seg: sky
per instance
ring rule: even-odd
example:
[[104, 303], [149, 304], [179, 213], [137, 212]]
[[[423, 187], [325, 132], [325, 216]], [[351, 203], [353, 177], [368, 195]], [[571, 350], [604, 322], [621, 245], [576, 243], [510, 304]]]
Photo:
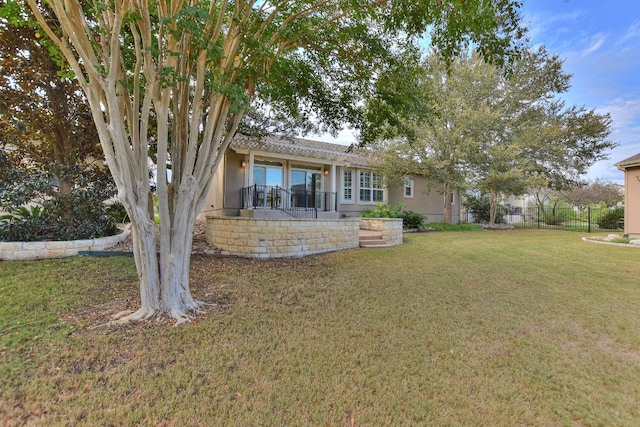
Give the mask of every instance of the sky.
[[[623, 184], [623, 174], [613, 165], [640, 152], [640, 5], [634, 0], [523, 0], [524, 4], [522, 9], [525, 26], [529, 28], [529, 36], [532, 46], [545, 45], [550, 54], [558, 54], [564, 61], [563, 71], [572, 75], [570, 90], [562, 96], [568, 106], [575, 105], [595, 110], [599, 114], [609, 113], [613, 121], [609, 139], [619, 145], [609, 152], [610, 159], [597, 162], [588, 172], [587, 179], [597, 178]], [[336, 138], [326, 135], [312, 138], [332, 142], [350, 144], [355, 138], [350, 130], [344, 130]]]

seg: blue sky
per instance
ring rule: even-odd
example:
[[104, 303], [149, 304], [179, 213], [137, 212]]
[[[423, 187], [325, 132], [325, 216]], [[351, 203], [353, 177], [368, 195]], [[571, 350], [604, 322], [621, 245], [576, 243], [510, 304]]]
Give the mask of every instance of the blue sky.
[[[623, 175], [612, 165], [640, 152], [640, 7], [635, 0], [524, 0], [523, 12], [524, 22], [530, 31], [531, 46], [544, 44], [551, 54], [557, 54], [565, 61], [563, 70], [572, 75], [570, 91], [562, 96], [568, 105], [583, 106], [602, 114], [610, 113], [613, 120], [612, 131], [609, 139], [620, 144], [610, 152], [610, 159], [596, 163], [586, 176], [591, 179], [597, 178], [622, 183]], [[336, 139], [326, 136], [316, 138], [330, 142], [351, 143], [355, 139], [351, 131], [345, 130]]]
[[587, 176], [622, 183], [623, 175], [612, 165], [640, 152], [640, 7], [636, 1], [626, 0], [524, 0], [523, 12], [526, 26], [530, 29], [531, 45], [545, 44], [550, 53], [557, 54], [565, 61], [563, 70], [573, 75], [571, 82], [572, 87], [563, 97], [567, 104], [582, 106], [602, 114], [610, 113], [613, 120], [612, 131], [609, 139], [620, 144], [610, 152], [610, 159], [596, 163]]

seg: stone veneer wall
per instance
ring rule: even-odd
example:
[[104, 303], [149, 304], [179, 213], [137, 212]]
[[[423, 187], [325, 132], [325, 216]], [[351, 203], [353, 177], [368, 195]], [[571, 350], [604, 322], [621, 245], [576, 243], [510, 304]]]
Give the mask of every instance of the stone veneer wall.
[[221, 250], [223, 255], [230, 255], [253, 258], [276, 258], [297, 257], [359, 247], [359, 238], [360, 218], [336, 219], [264, 219], [252, 218], [207, 216], [206, 241]]
[[116, 235], [93, 239], [66, 241], [50, 241], [28, 242], [0, 242], [0, 260], [30, 260], [76, 256], [81, 251], [101, 251], [120, 242], [129, 236], [131, 230], [123, 228], [121, 233]]
[[360, 228], [363, 230], [377, 231], [382, 233], [382, 238], [390, 245], [399, 245], [403, 243], [403, 222], [402, 218], [361, 218]]

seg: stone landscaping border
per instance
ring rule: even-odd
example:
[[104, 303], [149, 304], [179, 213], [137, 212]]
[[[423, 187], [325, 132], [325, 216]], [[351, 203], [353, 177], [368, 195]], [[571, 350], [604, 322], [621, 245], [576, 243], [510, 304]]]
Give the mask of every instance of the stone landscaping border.
[[127, 227], [119, 227], [122, 232], [116, 235], [99, 238], [91, 239], [67, 241], [49, 241], [27, 242], [0, 242], [0, 260], [31, 260], [55, 258], [60, 258], [76, 256], [82, 251], [101, 251], [126, 239], [130, 234], [130, 229]]
[[633, 239], [628, 243], [620, 243], [612, 242], [611, 239], [619, 238], [623, 236], [617, 235], [610, 235], [604, 238], [600, 237], [582, 237], [582, 240], [586, 242], [599, 244], [603, 244], [615, 246], [619, 246], [640, 248], [640, 239]]

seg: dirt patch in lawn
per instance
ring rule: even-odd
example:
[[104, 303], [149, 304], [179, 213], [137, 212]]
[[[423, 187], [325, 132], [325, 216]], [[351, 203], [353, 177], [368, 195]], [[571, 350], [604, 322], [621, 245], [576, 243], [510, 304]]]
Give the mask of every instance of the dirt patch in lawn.
[[[317, 262], [310, 258], [261, 260], [203, 255], [193, 255], [191, 262], [190, 283], [192, 295], [195, 299], [204, 303], [202, 311], [194, 314], [193, 323], [219, 316], [229, 310], [236, 300], [235, 289], [238, 281], [244, 281], [258, 272], [277, 271], [284, 268], [305, 269], [317, 266]], [[77, 327], [75, 334], [106, 334], [129, 330], [142, 330], [170, 326], [176, 323], [174, 319], [164, 316], [141, 322], [118, 323], [114, 320], [118, 313], [137, 310], [141, 304], [137, 283], [110, 283], [112, 298], [100, 303], [82, 306], [63, 312], [61, 319], [64, 323], [72, 324]]]

